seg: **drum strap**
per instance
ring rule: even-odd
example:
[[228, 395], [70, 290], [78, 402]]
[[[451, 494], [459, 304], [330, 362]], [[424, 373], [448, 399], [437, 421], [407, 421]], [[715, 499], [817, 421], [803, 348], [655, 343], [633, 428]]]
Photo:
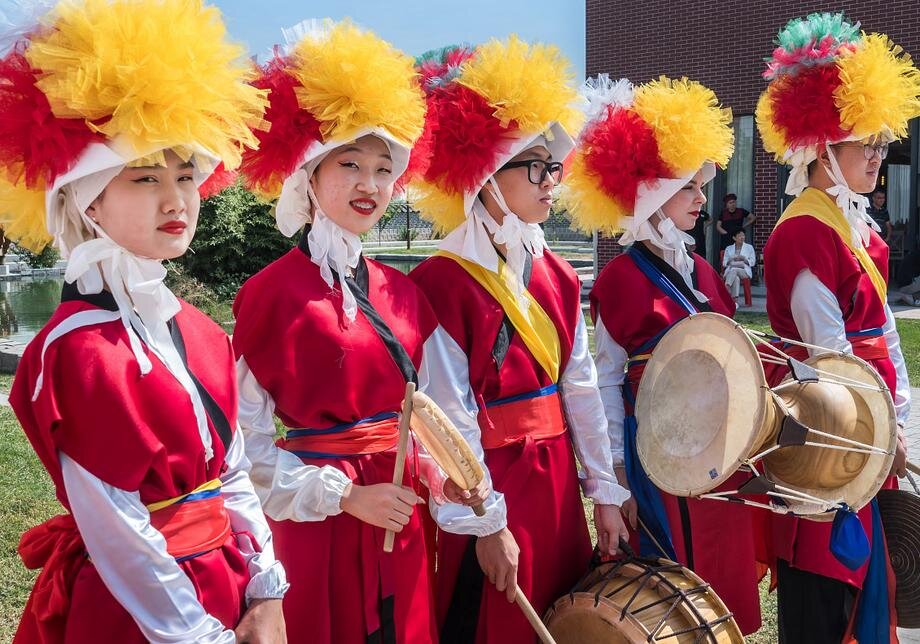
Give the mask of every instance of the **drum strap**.
[[[627, 250], [627, 254], [643, 274], [661, 291], [691, 315], [701, 311], [711, 311], [711, 307], [708, 303], [699, 301], [676, 271], [648, 249], [641, 243], [635, 243]], [[695, 271], [693, 277], [695, 282], [696, 276]]]

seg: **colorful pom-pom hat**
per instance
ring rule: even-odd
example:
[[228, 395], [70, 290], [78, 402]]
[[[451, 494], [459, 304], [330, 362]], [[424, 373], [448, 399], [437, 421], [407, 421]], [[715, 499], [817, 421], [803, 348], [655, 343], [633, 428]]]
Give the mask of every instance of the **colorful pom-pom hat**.
[[277, 199], [276, 220], [281, 232], [290, 237], [311, 220], [312, 203], [308, 191], [309, 178], [320, 161], [331, 151], [367, 135], [374, 135], [387, 143], [393, 162], [392, 175], [399, 178], [409, 167], [411, 149], [423, 131], [425, 103], [414, 66], [414, 60], [371, 32], [362, 29], [348, 21], [336, 22], [325, 19], [306, 21], [285, 32], [287, 47], [263, 67], [254, 86], [268, 90], [267, 129], [254, 132], [258, 145], [244, 153], [242, 171], [248, 186], [267, 200]]
[[[94, 236], [86, 221], [69, 221], [59, 193], [64, 185], [81, 186], [72, 193], [81, 214], [125, 166], [165, 164], [164, 150], [173, 150], [186, 160], [194, 158], [194, 175], [200, 189], [207, 193], [214, 184], [206, 179], [222, 164], [228, 170], [239, 166], [243, 145], [257, 143], [250, 130], [262, 120], [265, 93], [248, 84], [254, 74], [241, 46], [229, 43], [219, 10], [195, 0], [67, 0], [46, 11], [20, 11], [39, 22], [6, 29], [7, 39], [0, 46], [0, 143], [0, 218], [6, 235], [36, 251], [53, 240], [65, 257], [79, 244]], [[216, 185], [226, 185], [226, 174], [220, 171]], [[27, 3], [33, 10], [52, 3]]]
[[430, 52], [416, 60], [427, 97], [428, 110], [424, 133], [418, 145], [418, 155], [428, 161], [417, 169], [409, 183], [413, 204], [443, 233], [451, 232], [466, 220], [479, 193], [495, 172], [516, 155], [538, 143], [546, 145], [555, 160], [563, 161], [575, 147], [572, 137], [582, 122], [577, 93], [569, 63], [556, 47], [542, 44], [528, 44], [513, 36], [503, 41], [494, 40], [478, 47], [456, 46]]
[[[887, 141], [905, 137], [909, 120], [920, 114], [920, 74], [906, 53], [882, 34], [867, 34], [861, 31], [858, 23], [850, 23], [843, 14], [816, 13], [803, 18], [793, 19], [781, 30], [763, 76], [770, 83], [756, 105], [756, 122], [766, 150], [774, 155], [777, 161], [791, 166], [786, 193], [797, 196], [808, 184], [808, 165], [817, 158], [817, 145], [872, 139]], [[838, 190], [838, 203], [849, 216], [852, 204], [864, 214], [866, 199], [850, 192], [830, 150], [832, 179], [844, 190]]]
[[714, 178], [716, 165], [725, 166], [733, 151], [732, 115], [729, 109], [720, 107], [716, 94], [699, 83], [685, 78], [674, 80], [664, 77], [634, 88], [627, 80], [612, 81], [606, 74], [587, 80], [582, 93], [585, 99], [587, 123], [580, 136], [574, 158], [563, 184], [562, 202], [570, 214], [576, 227], [587, 232], [600, 231], [610, 234], [625, 230], [620, 243], [627, 243], [653, 235], [648, 220], [698, 172], [702, 171], [705, 183]]

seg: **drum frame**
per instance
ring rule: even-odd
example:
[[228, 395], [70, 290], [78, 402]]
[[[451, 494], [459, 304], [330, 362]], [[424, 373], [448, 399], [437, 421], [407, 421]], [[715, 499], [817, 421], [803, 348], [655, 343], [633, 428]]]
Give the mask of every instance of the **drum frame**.
[[[790, 367], [790, 375], [774, 389], [764, 386], [771, 396], [760, 408], [749, 445], [752, 450], [748, 456], [740, 457], [733, 472], [745, 468], [754, 475], [737, 489], [717, 492], [701, 491], [689, 494], [672, 489], [647, 469], [648, 475], [657, 486], [676, 495], [740, 503], [769, 510], [779, 514], [792, 514], [819, 521], [831, 521], [837, 510], [858, 509], [847, 505], [843, 499], [822, 498], [785, 484], [760, 467], [759, 463], [773, 451], [790, 446], [804, 446], [856, 452], [886, 457], [886, 473], [894, 456], [894, 435], [888, 450], [817, 430], [799, 423], [790, 413], [778, 394], [783, 388], [802, 383], [824, 381], [888, 394], [892, 427], [895, 422], [893, 403], [890, 402], [890, 391], [878, 375], [872, 370], [876, 384], [871, 384], [818, 368], [812, 364], [829, 355], [865, 362], [850, 354], [746, 328], [738, 322], [713, 313], [695, 313], [675, 325], [702, 316], [724, 318], [747, 338], [761, 363], [781, 365]], [[803, 362], [791, 356], [779, 347], [779, 342], [819, 351], [822, 353]], [[791, 424], [790, 439], [781, 438], [774, 430], [779, 426], [786, 430], [786, 424]], [[773, 500], [765, 503], [738, 495], [769, 495]], [[757, 352], [755, 344], [759, 341], [776, 355]], [[839, 443], [831, 444], [809, 440], [811, 434]], [[714, 482], [713, 489], [730, 476], [727, 472]], [[879, 477], [876, 492], [885, 478]], [[637, 407], [641, 406], [643, 397], [639, 396]], [[644, 456], [640, 448], [640, 460]]]
[[[619, 619], [622, 623], [628, 615], [633, 616], [664, 603], [672, 602], [667, 611], [650, 630], [646, 641], [650, 643], [666, 641], [687, 634], [696, 633], [697, 642], [707, 642], [711, 644], [719, 644], [714, 627], [733, 620], [734, 616], [708, 584], [691, 570], [667, 559], [637, 557], [628, 549], [629, 555], [609, 563], [613, 565], [600, 576], [596, 570], [603, 565], [593, 561], [590, 571], [584, 575], [567, 595], [571, 604], [575, 604], [576, 594], [589, 595], [593, 594], [595, 607], [599, 605], [602, 597], [607, 600], [629, 587], [635, 585], [635, 590], [619, 611]], [[628, 566], [637, 564], [643, 570], [642, 574], [632, 577], [624, 576], [620, 583], [607, 589], [604, 584], [596, 593], [575, 590], [596, 576], [592, 585], [607, 578], [616, 576], [617, 572]], [[723, 616], [707, 621], [690, 597], [708, 592], [724, 612]], [[683, 613], [685, 617], [696, 625], [658, 637], [659, 632], [667, 625], [667, 620], [676, 611]], [[655, 588], [662, 585], [670, 592], [651, 602], [646, 603], [631, 611], [638, 596], [646, 587]], [[664, 574], [669, 572], [679, 573], [697, 585], [687, 589], [680, 588]], [[543, 620], [548, 623], [550, 614]]]

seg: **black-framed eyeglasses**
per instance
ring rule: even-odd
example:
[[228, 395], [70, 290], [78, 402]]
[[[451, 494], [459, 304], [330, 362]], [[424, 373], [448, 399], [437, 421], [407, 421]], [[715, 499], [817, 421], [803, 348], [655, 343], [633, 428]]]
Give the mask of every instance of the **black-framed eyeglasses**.
[[858, 145], [862, 146], [865, 160], [872, 160], [877, 153], [879, 156], [880, 160], [885, 160], [888, 154], [889, 143], [869, 143], [849, 142], [854, 145]]
[[557, 161], [553, 162], [546, 161], [539, 159], [530, 159], [510, 162], [501, 167], [499, 171], [522, 167], [528, 167], [528, 179], [532, 184], [539, 185], [545, 181], [547, 175], [551, 176], [557, 185], [561, 180], [563, 171], [563, 164]]

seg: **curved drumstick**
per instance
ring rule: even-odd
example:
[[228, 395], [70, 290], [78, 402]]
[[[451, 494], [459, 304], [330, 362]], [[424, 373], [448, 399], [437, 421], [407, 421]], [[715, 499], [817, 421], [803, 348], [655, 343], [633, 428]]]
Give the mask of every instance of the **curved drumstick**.
[[533, 628], [541, 640], [545, 644], [556, 644], [554, 639], [520, 588], [518, 586], [515, 591], [515, 601], [518, 605]]
[[[412, 401], [416, 386], [414, 382], [407, 382], [399, 426], [399, 439], [393, 477], [393, 485], [401, 485], [403, 479], [409, 433], [409, 428], [412, 410]], [[392, 552], [395, 538], [395, 532], [391, 530], [386, 530], [383, 549], [387, 553]]]
[[918, 475], [920, 475], [920, 466], [917, 465], [909, 461], [907, 461], [906, 465], [908, 470], [909, 470]]

